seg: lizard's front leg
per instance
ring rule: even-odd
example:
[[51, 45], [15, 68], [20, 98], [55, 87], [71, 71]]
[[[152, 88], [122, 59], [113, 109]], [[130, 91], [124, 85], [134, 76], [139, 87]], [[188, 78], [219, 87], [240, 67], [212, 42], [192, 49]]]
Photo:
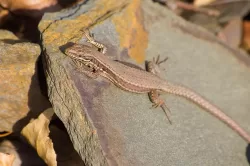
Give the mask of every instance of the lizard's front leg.
[[87, 42], [91, 43], [93, 45], [99, 49], [100, 49], [100, 52], [104, 54], [107, 52], [107, 48], [102, 44], [96, 41], [95, 40], [92, 33], [91, 35], [89, 31], [87, 33], [87, 30], [85, 30], [83, 31], [87, 39]]
[[[155, 60], [155, 56], [152, 61], [147, 61], [146, 64], [146, 71], [150, 72], [156, 75], [160, 75], [160, 64], [161, 64], [167, 61], [168, 59], [168, 57], [164, 58], [166, 59], [160, 60], [160, 56], [159, 54]], [[164, 67], [163, 70], [165, 70]]]

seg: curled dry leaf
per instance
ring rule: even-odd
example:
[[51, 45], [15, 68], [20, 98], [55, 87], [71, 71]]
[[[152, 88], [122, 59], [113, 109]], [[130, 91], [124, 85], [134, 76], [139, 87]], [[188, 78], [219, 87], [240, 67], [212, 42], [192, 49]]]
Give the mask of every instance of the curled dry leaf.
[[62, 8], [59, 5], [57, 0], [1, 0], [0, 3], [0, 5], [4, 8], [16, 13], [17, 12], [33, 17], [37, 17], [42, 15], [45, 11], [56, 11]]
[[12, 166], [13, 163], [15, 158], [14, 154], [9, 154], [0, 152], [0, 165], [3, 166]]
[[162, 4], [165, 4], [166, 6], [177, 14], [179, 15], [180, 13], [181, 12], [177, 10], [180, 9], [191, 11], [202, 13], [210, 16], [219, 16], [220, 14], [220, 12], [218, 10], [206, 8], [199, 8], [198, 6], [194, 6], [193, 4], [182, 1], [176, 0], [155, 0], [153, 1], [158, 2]]
[[54, 150], [52, 140], [48, 137], [49, 135], [49, 124], [52, 117], [54, 113], [54, 112], [51, 108], [44, 111], [44, 112], [40, 114], [38, 118], [32, 121], [26, 126], [23, 129], [21, 133], [28, 141], [37, 151], [38, 155], [50, 166], [56, 166], [57, 164], [56, 158], [56, 154]]
[[241, 18], [235, 18], [231, 20], [228, 23], [217, 35], [219, 38], [230, 46], [236, 48], [234, 47], [238, 47], [241, 43], [243, 30], [242, 29], [242, 22]]
[[14, 154], [12, 154], [4, 153], [0, 152], [0, 165], [3, 166], [12, 166], [15, 158]]
[[0, 137], [5, 137], [11, 134], [13, 132], [9, 131], [3, 131], [5, 132], [0, 132]]
[[250, 22], [248, 21], [244, 21], [243, 26], [243, 33], [242, 46], [245, 50], [249, 52], [250, 48]]
[[207, 5], [215, 1], [216, 0], [194, 0], [194, 6], [199, 7]]
[[35, 9], [33, 10], [37, 9], [37, 10], [41, 9], [57, 4], [57, 0], [34, 0], [36, 1], [32, 0], [1, 0], [0, 4], [5, 8], [6, 8], [12, 11], [14, 10], [25, 9]]
[[0, 147], [0, 166], [19, 166], [23, 163], [22, 162], [18, 153], [17, 152], [16, 148], [15, 147], [12, 143], [12, 142], [8, 140], [5, 140], [1, 142]]

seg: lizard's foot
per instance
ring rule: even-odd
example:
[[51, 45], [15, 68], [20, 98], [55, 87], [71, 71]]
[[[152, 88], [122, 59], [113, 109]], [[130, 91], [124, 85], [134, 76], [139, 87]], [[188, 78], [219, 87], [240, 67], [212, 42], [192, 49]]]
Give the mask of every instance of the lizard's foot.
[[152, 106], [152, 108], [155, 108], [160, 107], [164, 110], [168, 110], [169, 113], [171, 113], [170, 109], [166, 106], [165, 102], [161, 99], [160, 100], [159, 98], [157, 103], [153, 103]]
[[161, 71], [161, 70], [165, 70], [165, 68], [163, 68], [159, 65], [167, 61], [168, 59], [168, 57], [167, 57], [162, 60], [160, 60], [160, 56], [159, 54], [156, 58], [154, 57], [152, 61], [147, 61], [146, 64], [146, 69], [147, 71], [157, 75], [160, 75]]
[[166, 62], [168, 59], [168, 57], [166, 57], [162, 60], [160, 60], [160, 56], [159, 54], [156, 58], [156, 60], [154, 56], [152, 63], [154, 63], [150, 65], [152, 65], [152, 70], [155, 70], [158, 75], [160, 72], [160, 68], [165, 71], [166, 69], [163, 67], [161, 67], [161, 64]]
[[153, 59], [153, 61], [156, 65], [160, 65], [162, 63], [166, 62], [168, 59], [168, 57], [167, 57], [164, 59], [160, 61], [160, 56], [159, 54], [155, 60], [155, 56]]
[[107, 52], [107, 48], [102, 44], [96, 41], [95, 40], [93, 36], [95, 35], [91, 34], [90, 34], [89, 30], [85, 30], [83, 31], [85, 36], [86, 36], [87, 40], [87, 42], [93, 45], [99, 49], [101, 49], [99, 51], [104, 54]]

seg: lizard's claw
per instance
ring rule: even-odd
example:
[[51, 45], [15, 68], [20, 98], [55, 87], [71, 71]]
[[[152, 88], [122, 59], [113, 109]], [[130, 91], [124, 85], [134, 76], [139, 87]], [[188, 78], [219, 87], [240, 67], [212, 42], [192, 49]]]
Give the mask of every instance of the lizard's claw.
[[168, 59], [168, 57], [167, 57], [164, 59], [160, 61], [160, 55], [158, 55], [156, 60], [153, 59], [153, 62], [154, 60], [155, 64], [160, 65], [162, 63], [166, 62]]
[[165, 113], [168, 120], [171, 125], [172, 123], [172, 122], [169, 117], [168, 114], [169, 113], [171, 113], [170, 109], [167, 107], [164, 101], [159, 101], [158, 103], [154, 103], [152, 106], [152, 108], [156, 108], [160, 106], [163, 110]]
[[[172, 124], [172, 122], [169, 117], [167, 112], [168, 111], [169, 113], [171, 113], [169, 108], [166, 106], [166, 104], [164, 103], [159, 106], [163, 109], [164, 112], [165, 112], [167, 118], [170, 124]], [[167, 111], [166, 110], [167, 110]]]

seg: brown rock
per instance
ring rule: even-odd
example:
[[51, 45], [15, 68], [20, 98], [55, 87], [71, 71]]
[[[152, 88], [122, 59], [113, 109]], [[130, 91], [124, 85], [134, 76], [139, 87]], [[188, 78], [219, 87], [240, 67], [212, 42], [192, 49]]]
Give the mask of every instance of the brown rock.
[[[41, 93], [38, 80], [38, 76], [36, 72], [36, 62], [40, 53], [40, 49], [37, 44], [27, 43], [18, 43], [18, 40], [11, 40], [7, 39], [4, 41], [9, 43], [0, 42], [0, 107], [0, 117], [1, 121], [0, 126], [0, 131], [12, 131], [15, 123], [15, 129], [19, 130], [25, 123], [27, 123], [30, 117], [38, 115], [42, 111], [50, 105], [45, 97]], [[24, 118], [26, 116], [26, 120], [21, 122], [20, 120]]]

